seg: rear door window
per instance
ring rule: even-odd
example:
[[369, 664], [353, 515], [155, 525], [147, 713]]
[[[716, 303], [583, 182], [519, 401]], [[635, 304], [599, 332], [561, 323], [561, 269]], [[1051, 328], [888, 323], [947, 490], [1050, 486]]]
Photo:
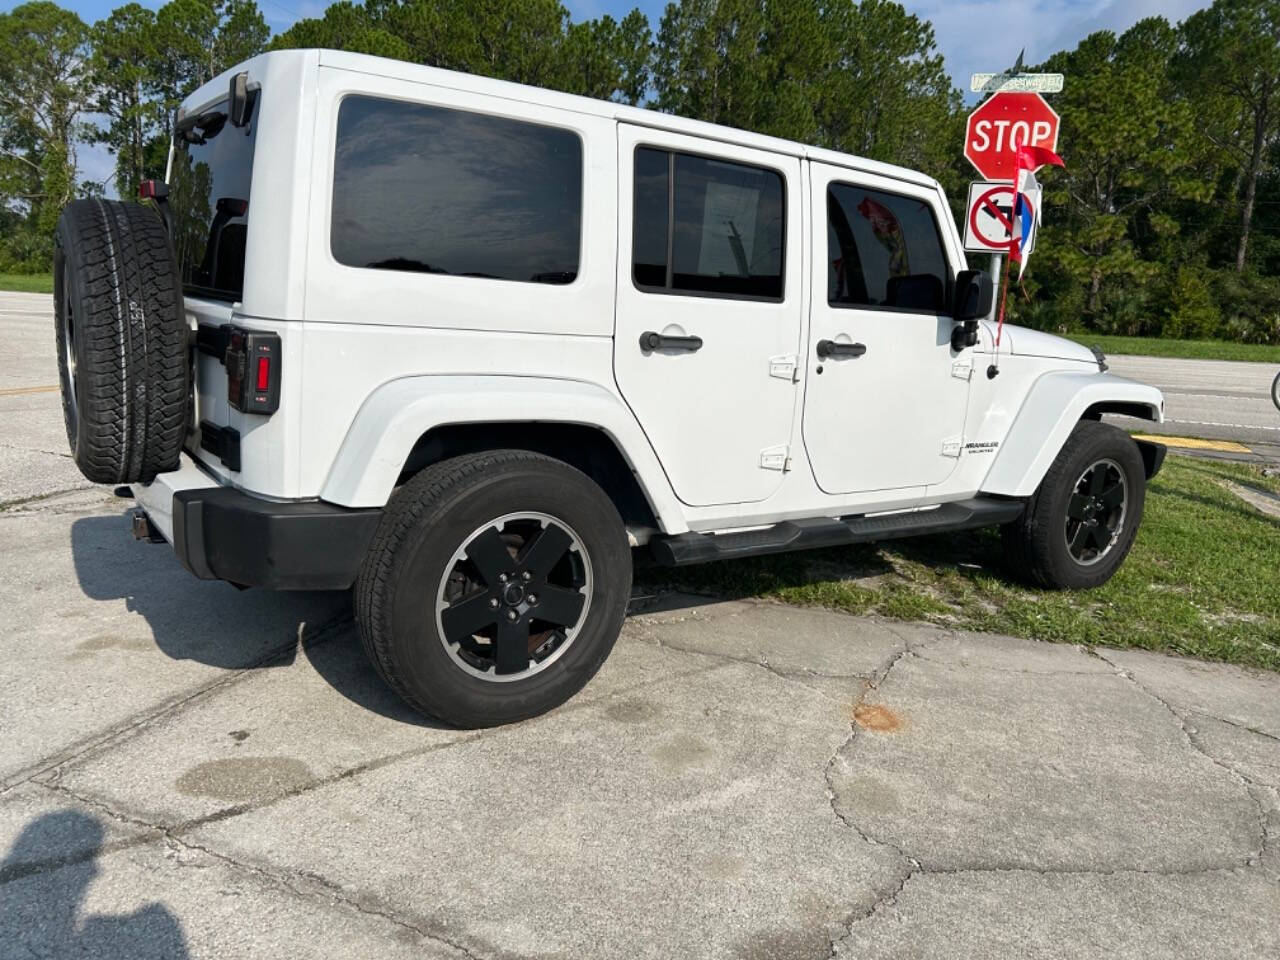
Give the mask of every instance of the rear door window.
[[484, 114], [387, 99], [351, 95], [339, 106], [331, 223], [331, 250], [336, 261], [349, 266], [552, 284], [572, 283], [579, 270], [582, 211], [583, 151], [581, 138], [571, 130]]
[[831, 306], [870, 308], [909, 312], [944, 313], [950, 284], [950, 271], [933, 207], [922, 199], [833, 182], [827, 192], [828, 222], [828, 301]]
[[694, 155], [643, 147], [636, 150], [634, 167], [633, 278], [638, 287], [656, 292], [687, 293], [737, 298], [781, 300], [783, 296], [785, 209], [783, 178], [776, 170]]

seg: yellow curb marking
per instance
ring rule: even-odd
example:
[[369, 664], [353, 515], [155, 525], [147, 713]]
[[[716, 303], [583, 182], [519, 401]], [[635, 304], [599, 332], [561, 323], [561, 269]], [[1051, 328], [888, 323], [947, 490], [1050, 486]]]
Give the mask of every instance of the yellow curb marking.
[[1171, 436], [1155, 435], [1133, 434], [1134, 439], [1151, 441], [1164, 444], [1171, 447], [1208, 450], [1223, 452], [1248, 453], [1252, 452], [1250, 448], [1242, 444], [1231, 441], [1221, 441]]
[[41, 393], [57, 392], [59, 389], [59, 385], [41, 385], [39, 386], [34, 386], [4, 389], [0, 389], [0, 397], [7, 396], [27, 395]]

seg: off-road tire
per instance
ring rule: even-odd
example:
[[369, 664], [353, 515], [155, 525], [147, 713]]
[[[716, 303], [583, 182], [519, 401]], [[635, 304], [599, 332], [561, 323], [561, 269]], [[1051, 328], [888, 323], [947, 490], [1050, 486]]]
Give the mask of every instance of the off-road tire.
[[[620, 633], [631, 588], [631, 559], [625, 527], [613, 503], [587, 475], [559, 461], [527, 451], [503, 450], [460, 456], [425, 468], [395, 492], [385, 510], [354, 589], [356, 620], [366, 653], [383, 680], [415, 710], [458, 727], [479, 728], [518, 721], [551, 710], [577, 693], [603, 664]], [[516, 511], [535, 511], [554, 517], [576, 531], [590, 559], [593, 572], [583, 622], [563, 655], [534, 675], [499, 683], [469, 674], [447, 651], [436, 615], [438, 592], [459, 548], [477, 528]]]
[[[1144, 463], [1137, 445], [1124, 431], [1099, 421], [1085, 420], [1076, 425], [1019, 519], [1000, 528], [1005, 555], [1011, 573], [1034, 586], [1052, 589], [1086, 589], [1099, 586], [1112, 577], [1131, 549], [1143, 514], [1146, 481]], [[1120, 533], [1106, 554], [1088, 566], [1073, 558], [1065, 534], [1068, 505], [1079, 477], [1090, 465], [1103, 460], [1111, 460], [1123, 471], [1126, 487], [1125, 513]]]
[[56, 232], [54, 263], [55, 326], [65, 426], [74, 461], [87, 479], [100, 483], [145, 482], [178, 466], [188, 422], [189, 370], [186, 330], [177, 265], [162, 221], [152, 210], [135, 203], [89, 199], [73, 201], [62, 213]]

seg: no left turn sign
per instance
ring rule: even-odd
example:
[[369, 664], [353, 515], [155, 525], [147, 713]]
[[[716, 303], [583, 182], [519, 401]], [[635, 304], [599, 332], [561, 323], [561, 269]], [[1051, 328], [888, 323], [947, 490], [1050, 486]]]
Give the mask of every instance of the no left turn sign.
[[[995, 182], [972, 182], [969, 188], [965, 222], [964, 247], [966, 252], [1008, 253], [1012, 243], [1014, 192], [1012, 184]], [[1034, 234], [1031, 248], [1024, 252], [1029, 254], [1034, 251]]]

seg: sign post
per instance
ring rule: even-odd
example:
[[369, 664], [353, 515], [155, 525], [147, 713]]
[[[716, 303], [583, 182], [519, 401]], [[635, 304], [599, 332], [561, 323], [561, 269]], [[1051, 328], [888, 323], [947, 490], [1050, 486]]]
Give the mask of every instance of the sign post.
[[[1023, 145], [1042, 147], [1056, 152], [1060, 120], [1040, 93], [1062, 91], [1063, 75], [1020, 73], [1021, 55], [1013, 71], [995, 74], [972, 74], [971, 91], [993, 94], [972, 111], [967, 120], [964, 155], [986, 181], [971, 184], [966, 212], [965, 251], [991, 253], [990, 276], [998, 294], [1005, 277], [1005, 258], [1014, 242], [1012, 227], [1014, 201], [1016, 197], [1016, 150]], [[988, 378], [998, 375], [998, 353], [988, 371]], [[994, 296], [990, 321], [994, 322], [1000, 295]]]

